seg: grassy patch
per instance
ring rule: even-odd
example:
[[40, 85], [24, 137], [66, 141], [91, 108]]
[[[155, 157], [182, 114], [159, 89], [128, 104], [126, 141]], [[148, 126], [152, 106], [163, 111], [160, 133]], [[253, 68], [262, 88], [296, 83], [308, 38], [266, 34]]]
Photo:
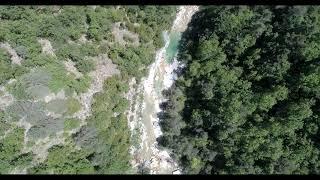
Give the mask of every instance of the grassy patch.
[[73, 98], [69, 98], [67, 101], [66, 106], [67, 104], [67, 113], [65, 114], [70, 115], [71, 115], [77, 112], [81, 109], [81, 105], [79, 101], [77, 99]]
[[68, 131], [76, 128], [79, 127], [80, 123], [80, 120], [78, 119], [66, 119], [65, 123], [64, 121], [64, 127], [65, 125], [64, 130], [67, 131]]
[[48, 110], [55, 113], [60, 114], [62, 114], [66, 112], [67, 110], [67, 101], [62, 99], [56, 99], [54, 100], [53, 100], [47, 103], [46, 106], [47, 110]]

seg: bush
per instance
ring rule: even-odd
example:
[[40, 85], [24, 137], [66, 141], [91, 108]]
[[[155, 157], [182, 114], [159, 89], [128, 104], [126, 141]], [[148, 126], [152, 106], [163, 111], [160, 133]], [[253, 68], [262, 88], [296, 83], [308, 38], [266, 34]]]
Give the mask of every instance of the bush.
[[88, 150], [97, 150], [98, 146], [98, 133], [96, 129], [97, 128], [92, 127], [84, 126], [74, 135], [73, 134], [73, 138], [76, 144], [81, 147]]
[[51, 101], [46, 104], [46, 109], [49, 111], [53, 112], [57, 114], [63, 114], [68, 111], [67, 106], [67, 100], [61, 99], [56, 99]]
[[10, 120], [14, 121], [18, 121], [22, 118], [25, 118], [25, 120], [33, 125], [37, 124], [41, 121], [46, 118], [45, 108], [45, 104], [42, 102], [33, 102], [26, 100], [24, 101], [15, 101], [14, 103], [7, 107], [6, 111], [9, 116], [11, 117]]
[[5, 116], [7, 115], [2, 111], [0, 109], [0, 136], [3, 136], [7, 130], [8, 130], [13, 126], [7, 122], [7, 118], [9, 118]]
[[64, 123], [65, 119], [63, 118], [55, 118], [47, 116], [46, 117], [42, 119], [36, 124], [30, 128], [27, 134], [29, 138], [30, 138], [33, 140], [42, 139], [50, 136], [54, 136], [57, 132], [63, 131], [64, 127]]
[[81, 105], [79, 101], [77, 99], [73, 98], [69, 98], [66, 103], [67, 109], [67, 115], [71, 115], [77, 112], [81, 109]]
[[78, 127], [79, 127], [80, 123], [80, 120], [78, 119], [66, 119], [64, 123], [64, 130], [67, 131], [74, 129]]
[[93, 62], [87, 59], [84, 59], [80, 61], [75, 64], [75, 66], [79, 71], [83, 73], [87, 73], [94, 70], [95, 68], [95, 66]]
[[[2, 174], [6, 174], [8, 173], [15, 168], [15, 162], [16, 160], [21, 158], [20, 153], [22, 149], [23, 145], [24, 137], [24, 129], [20, 128], [16, 128], [8, 134], [7, 135], [5, 139], [0, 140], [0, 163], [1, 161], [0, 172]], [[29, 159], [26, 160], [30, 160], [30, 157]]]
[[57, 63], [53, 64], [48, 64], [45, 68], [46, 71], [50, 73], [52, 78], [51, 79], [48, 83], [48, 88], [49, 86], [50, 90], [56, 93], [60, 90], [66, 88], [72, 84], [73, 77], [72, 76], [67, 74], [67, 72], [64, 68], [64, 65], [61, 63]]
[[43, 98], [49, 94], [50, 92], [49, 87], [48, 89], [48, 84], [51, 79], [51, 77], [48, 73], [41, 69], [34, 69], [34, 71], [24, 74], [17, 80], [19, 81], [12, 83], [14, 84], [9, 85], [9, 91], [18, 99], [39, 99]]
[[70, 87], [71, 89], [79, 94], [80, 93], [85, 93], [88, 89], [90, 87], [91, 81], [91, 77], [87, 75], [85, 75], [83, 76], [78, 79], [73, 80], [70, 85]]
[[1, 84], [12, 78], [14, 78], [14, 73], [15, 69], [12, 67], [11, 62], [9, 55], [4, 49], [0, 48], [0, 84]]
[[49, 153], [46, 161], [28, 170], [29, 173], [36, 174], [89, 174], [94, 173], [94, 169], [90, 162], [87, 158], [89, 155], [88, 153], [82, 150], [77, 150], [73, 147], [70, 145], [66, 146], [54, 146], [49, 149]]

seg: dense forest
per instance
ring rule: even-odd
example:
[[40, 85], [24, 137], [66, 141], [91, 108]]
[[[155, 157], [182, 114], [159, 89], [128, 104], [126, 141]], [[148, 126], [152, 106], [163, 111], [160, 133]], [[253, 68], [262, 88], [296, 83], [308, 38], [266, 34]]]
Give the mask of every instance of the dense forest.
[[[128, 88], [128, 83], [133, 77], [138, 80], [146, 74], [148, 65], [152, 63], [156, 50], [163, 45], [161, 32], [171, 27], [177, 9], [173, 6], [0, 6], [0, 163], [0, 174], [13, 173], [41, 173], [68, 174], [97, 173], [118, 174], [131, 172], [129, 149], [130, 145], [130, 132], [128, 128], [125, 112], [128, 108], [128, 101], [125, 97]], [[94, 93], [91, 104], [85, 104], [86, 95], [90, 93], [100, 79], [104, 79], [102, 91]], [[91, 107], [88, 117], [78, 113], [87, 107]]]
[[159, 114], [162, 120], [162, 129], [165, 133], [159, 140], [162, 146], [172, 149], [174, 158], [178, 160], [183, 169], [184, 173], [199, 174], [320, 174], [320, 168], [320, 129], [320, 35], [320, 6], [203, 6], [193, 17], [186, 32], [182, 36], [177, 59], [186, 66], [178, 71], [179, 77], [173, 87], [164, 93], [170, 100], [162, 104], [163, 112]]

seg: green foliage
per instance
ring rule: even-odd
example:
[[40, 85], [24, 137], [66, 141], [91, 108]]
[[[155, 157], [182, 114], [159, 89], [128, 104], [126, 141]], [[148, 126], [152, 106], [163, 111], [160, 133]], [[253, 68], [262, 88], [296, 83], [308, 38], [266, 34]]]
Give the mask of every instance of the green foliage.
[[32, 68], [33, 67], [41, 67], [45, 66], [49, 64], [56, 63], [57, 61], [57, 59], [55, 57], [42, 54], [41, 54], [37, 55], [37, 56], [33, 58], [22, 62], [23, 66]]
[[24, 133], [24, 129], [20, 128], [15, 128], [14, 130], [7, 134], [7, 135], [4, 139], [0, 140], [0, 160], [1, 164], [0, 169], [0, 174], [6, 174], [10, 172], [12, 170], [19, 165], [23, 165], [31, 162], [32, 158], [30, 154], [27, 155], [21, 154], [22, 146], [23, 148]]
[[8, 116], [6, 115], [4, 111], [0, 111], [0, 136], [6, 135], [5, 134], [5, 132], [9, 130], [12, 126], [12, 125], [7, 122], [7, 120]]
[[[117, 64], [122, 73], [130, 76], [134, 76], [138, 78], [139, 79], [143, 77], [146, 73], [146, 65], [147, 65], [151, 64], [153, 56], [154, 56], [154, 47], [153, 47], [149, 45], [144, 45], [146, 46], [138, 47], [133, 47], [129, 50], [125, 47], [114, 47], [110, 50], [109, 55], [109, 56], [113, 61], [116, 65]], [[141, 69], [138, 72], [137, 69]]]
[[41, 69], [34, 69], [33, 71], [22, 75], [18, 80], [18, 81], [13, 83], [9, 85], [9, 91], [18, 99], [39, 99], [43, 98], [48, 95], [50, 91], [48, 87], [48, 83], [51, 79], [51, 76], [45, 71]]
[[123, 173], [130, 169], [129, 159], [130, 160], [129, 150], [130, 144], [129, 140], [130, 138], [130, 133], [128, 129], [126, 116], [123, 114], [128, 107], [128, 102], [121, 94], [128, 90], [128, 86], [122, 78], [118, 77], [111, 77], [106, 80], [104, 86], [104, 93], [98, 93], [94, 98], [94, 102], [92, 106], [92, 116], [89, 120], [89, 129], [91, 133], [82, 133], [76, 138], [80, 142], [88, 142], [82, 145], [90, 149], [94, 152], [92, 160], [92, 163], [98, 165], [98, 173], [115, 174]]
[[62, 114], [66, 112], [67, 110], [67, 105], [66, 100], [62, 99], [56, 99], [51, 101], [46, 104], [46, 109], [51, 112], [53, 112], [57, 114]]
[[32, 140], [36, 140], [52, 136], [55, 136], [57, 132], [61, 132], [64, 128], [64, 121], [66, 121], [62, 118], [55, 118], [48, 116], [46, 116], [46, 117], [40, 120], [40, 121], [30, 128], [27, 135]]
[[174, 157], [178, 160], [185, 173], [216, 174], [318, 174], [320, 169], [319, 158], [319, 86], [319, 43], [316, 39], [320, 31], [319, 24], [319, 7], [303, 6], [285, 6], [281, 7], [267, 6], [206, 6], [195, 14], [187, 30], [182, 37], [178, 58], [185, 66], [175, 85], [166, 93], [169, 100], [164, 106], [161, 124], [164, 135], [159, 139], [162, 145], [173, 150]]
[[16, 98], [20, 100], [25, 99], [26, 99], [30, 98], [28, 94], [25, 91], [25, 87], [23, 87], [23, 85], [19, 82], [15, 82], [7, 86], [9, 92]]
[[76, 128], [79, 127], [80, 123], [80, 120], [78, 119], [66, 119], [64, 123], [64, 130], [68, 131]]
[[69, 88], [70, 89], [73, 91], [77, 92], [78, 94], [83, 93], [85, 93], [90, 86], [91, 82], [91, 77], [87, 75], [83, 76], [78, 79], [73, 80], [70, 85]]
[[97, 136], [98, 136], [96, 128], [94, 127], [83, 126], [73, 137], [74, 140], [76, 144], [84, 149], [91, 150], [97, 150], [95, 149], [100, 147], [98, 145], [99, 140], [97, 140]]
[[62, 89], [67, 87], [71, 82], [72, 81], [72, 77], [69, 75], [67, 75], [66, 70], [65, 70], [63, 65], [61, 64], [50, 64], [46, 66], [46, 71], [52, 74], [52, 78], [48, 85], [51, 91], [55, 92], [55, 93]]
[[90, 26], [89, 25], [88, 32], [88, 37], [96, 40], [99, 41], [103, 39], [107, 39], [111, 29], [112, 23], [113, 22], [122, 21], [124, 16], [124, 12], [122, 11], [117, 11], [116, 12], [114, 8], [107, 7], [107, 8], [98, 7], [94, 10], [88, 9], [87, 20]]
[[77, 99], [73, 98], [69, 98], [69, 100], [68, 98], [66, 103], [67, 111], [67, 115], [71, 115], [75, 113], [81, 109], [81, 105], [79, 101]]
[[[24, 118], [24, 121], [28, 122], [32, 126], [27, 133], [27, 136], [33, 139], [31, 140], [44, 138], [48, 136], [53, 135], [58, 132], [63, 130], [64, 126], [64, 120], [61, 116], [61, 118], [56, 118], [49, 116], [46, 112], [46, 108], [47, 108], [44, 102], [34, 102], [27, 100], [23, 101], [16, 101], [5, 110], [10, 117], [9, 121], [16, 122]], [[50, 105], [49, 108], [50, 110]]]
[[12, 166], [18, 168], [24, 168], [24, 167], [29, 165], [32, 161], [34, 157], [34, 153], [33, 155], [31, 152], [27, 153], [21, 154], [18, 156], [13, 160], [12, 161]]
[[32, 168], [27, 171], [32, 174], [90, 174], [94, 172], [94, 168], [93, 167], [87, 158], [89, 154], [82, 150], [77, 150], [73, 147], [69, 145], [70, 146], [54, 146], [49, 149], [49, 153], [46, 161], [43, 163]]
[[18, 78], [21, 75], [26, 72], [26, 69], [17, 65], [12, 65], [10, 60], [9, 55], [4, 49], [0, 48], [0, 84], [1, 84], [9, 80], [14, 78]]
[[81, 72], [86, 73], [87, 73], [94, 70], [95, 68], [94, 63], [92, 61], [88, 60], [81, 60], [83, 61], [78, 62], [75, 67]]
[[140, 24], [140, 28], [137, 29], [138, 33], [142, 39], [141, 39], [143, 43], [145, 43], [151, 40], [153, 41], [155, 48], [159, 48], [163, 46], [162, 36], [162, 31], [170, 29], [172, 23], [175, 16], [176, 8], [177, 7], [169, 6], [125, 6], [125, 9], [130, 22], [136, 22]]
[[15, 101], [14, 103], [7, 107], [6, 112], [11, 118], [9, 118], [13, 121], [18, 121], [22, 118], [25, 118], [25, 120], [33, 125], [38, 123], [38, 122], [43, 120], [46, 116], [45, 110], [45, 106], [43, 102], [33, 102], [26, 100], [24, 101]]

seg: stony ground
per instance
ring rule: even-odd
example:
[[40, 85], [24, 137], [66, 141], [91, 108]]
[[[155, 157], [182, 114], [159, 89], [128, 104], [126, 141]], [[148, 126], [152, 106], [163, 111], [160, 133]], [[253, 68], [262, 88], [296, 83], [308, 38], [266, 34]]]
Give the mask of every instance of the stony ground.
[[13, 64], [21, 65], [21, 63], [23, 59], [20, 57], [19, 56], [15, 50], [11, 47], [9, 43], [0, 43], [0, 48], [4, 48], [9, 53], [11, 57], [12, 63]]

